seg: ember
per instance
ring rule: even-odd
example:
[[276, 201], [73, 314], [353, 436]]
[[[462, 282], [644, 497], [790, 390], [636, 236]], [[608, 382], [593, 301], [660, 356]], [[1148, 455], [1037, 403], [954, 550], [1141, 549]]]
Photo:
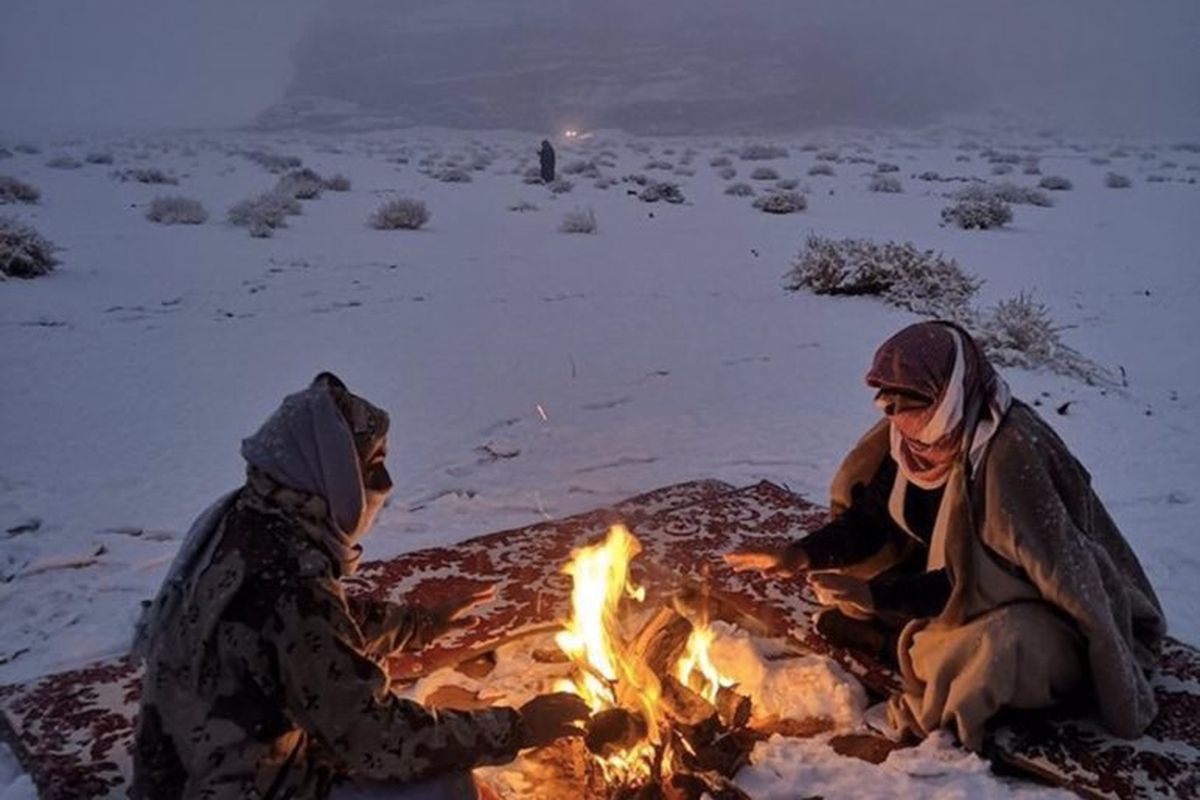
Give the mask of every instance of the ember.
[[573, 676], [556, 688], [578, 694], [593, 710], [585, 741], [613, 798], [697, 798], [705, 794], [717, 798], [740, 798], [746, 796], [728, 780], [744, 763], [755, 738], [745, 729], [750, 717], [750, 701], [732, 689], [733, 682], [719, 673], [708, 654], [715, 635], [704, 618], [694, 621], [667, 605], [656, 610], [633, 637], [625, 637], [622, 622], [635, 614], [627, 608], [623, 615], [622, 602], [644, 603], [645, 591], [631, 582], [628, 568], [642, 546], [624, 526], [614, 526], [602, 543], [576, 550], [563, 571], [573, 579], [572, 614], [555, 640], [573, 664]]

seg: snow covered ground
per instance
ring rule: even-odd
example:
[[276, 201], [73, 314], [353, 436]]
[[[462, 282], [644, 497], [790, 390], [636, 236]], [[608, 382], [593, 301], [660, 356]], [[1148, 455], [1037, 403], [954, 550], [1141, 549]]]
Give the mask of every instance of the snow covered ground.
[[[1193, 534], [1200, 487], [1199, 359], [1200, 153], [1158, 142], [1047, 135], [998, 126], [877, 132], [841, 130], [774, 139], [790, 156], [766, 162], [738, 160], [742, 139], [637, 139], [614, 133], [560, 146], [559, 168], [579, 158], [599, 158], [601, 174], [618, 179], [635, 172], [680, 184], [686, 204], [641, 203], [620, 183], [604, 190], [578, 175], [563, 195], [521, 181], [539, 136], [416, 130], [342, 136], [231, 133], [60, 143], [0, 160], [0, 172], [32, 183], [43, 192], [39, 206], [2, 206], [62, 246], [60, 269], [48, 278], [0, 284], [0, 682], [20, 681], [123, 651], [141, 600], [151, 596], [193, 515], [241, 478], [238, 444], [288, 394], [327, 368], [392, 414], [391, 469], [397, 488], [366, 548], [371, 559], [594, 507], [663, 484], [706, 476], [741, 484], [767, 478], [821, 500], [838, 459], [876, 415], [861, 379], [876, 344], [915, 317], [870, 299], [836, 299], [783, 292], [781, 277], [808, 233], [906, 240], [947, 253], [983, 279], [983, 304], [1030, 290], [1052, 310], [1067, 343], [1113, 371], [1124, 367], [1128, 388], [1108, 391], [1053, 374], [1006, 370], [1017, 396], [1034, 401], [1092, 472], [1097, 488], [1144, 562], [1177, 637], [1200, 644], [1200, 547]], [[963, 184], [918, 181], [921, 172], [1036, 184], [1020, 172], [993, 179], [985, 148], [1037, 156], [1043, 174], [1063, 174], [1075, 184], [1049, 208], [1015, 205], [1015, 221], [1000, 231], [964, 231], [939, 226], [944, 195]], [[325, 193], [268, 240], [223, 222], [229, 205], [270, 188], [277, 178], [239, 153], [247, 148], [297, 156], [323, 175], [341, 172], [353, 181], [350, 193]], [[810, 203], [803, 213], [776, 217], [753, 209], [748, 198], [727, 196], [710, 158], [728, 155], [742, 182], [759, 165], [800, 181]], [[374, 231], [365, 221], [382, 202], [401, 195], [423, 200], [433, 217], [421, 231]], [[202, 200], [212, 217], [201, 226], [162, 226], [143, 218], [151, 198], [178, 193]], [[178, 187], [115, 182], [111, 170], [154, 166], [180, 175]], [[420, 172], [458, 156], [466, 166], [482, 155], [469, 183], [443, 183]], [[903, 194], [868, 192], [874, 164], [849, 158], [896, 163]], [[594, 235], [559, 233], [564, 213], [592, 208], [599, 228]], [[55, 170], [48, 159], [111, 151], [116, 163]], [[839, 152], [832, 177], [806, 175], [820, 152]], [[1131, 189], [1105, 188], [1109, 171], [1130, 176]]]

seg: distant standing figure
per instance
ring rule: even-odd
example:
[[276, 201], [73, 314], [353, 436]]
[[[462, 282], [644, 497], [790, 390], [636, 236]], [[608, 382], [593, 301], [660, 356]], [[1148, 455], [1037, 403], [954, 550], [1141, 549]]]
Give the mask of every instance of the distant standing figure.
[[548, 140], [542, 140], [540, 152], [539, 150], [541, 178], [544, 183], [552, 183], [555, 179], [555, 151], [551, 144]]

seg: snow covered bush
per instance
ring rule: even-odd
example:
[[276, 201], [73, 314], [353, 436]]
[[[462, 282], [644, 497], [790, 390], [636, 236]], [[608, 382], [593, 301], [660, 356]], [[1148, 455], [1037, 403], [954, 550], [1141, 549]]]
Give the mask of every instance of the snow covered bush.
[[942, 209], [941, 216], [944, 222], [951, 223], [964, 230], [977, 229], [983, 230], [1000, 227], [1011, 221], [1013, 216], [1010, 206], [999, 199], [992, 198], [987, 200], [978, 201], [970, 200], [961, 200], [953, 205]]
[[1126, 176], [1118, 173], [1110, 172], [1106, 176], [1104, 185], [1108, 188], [1118, 189], [1129, 188], [1132, 186], [1132, 181]]
[[286, 216], [299, 214], [301, 210], [299, 201], [292, 197], [271, 192], [267, 192], [235, 204], [227, 213], [227, 220], [235, 226], [247, 228], [251, 236], [258, 238], [267, 238], [273, 236], [273, 231], [286, 226]]
[[543, 183], [541, 176], [540, 168], [536, 167], [530, 167], [525, 169], [521, 176], [524, 183], [533, 185]]
[[283, 175], [278, 181], [275, 188], [276, 193], [302, 200], [315, 199], [320, 195], [324, 187], [324, 182], [321, 176], [311, 169], [303, 168]]
[[750, 179], [763, 181], [770, 180], [778, 180], [780, 176], [775, 170], [769, 167], [757, 167], [750, 174]]
[[730, 167], [732, 163], [731, 159], [727, 156], [722, 155], [715, 157], [710, 160], [709, 165], [714, 168], [721, 168]]
[[1033, 370], [1046, 369], [1091, 383], [1116, 384], [1116, 380], [1107, 371], [1063, 343], [1059, 335], [1061, 328], [1054, 324], [1048, 309], [1029, 295], [1022, 293], [1016, 297], [1005, 300], [979, 314], [972, 333], [992, 363], [1005, 367], [1019, 367]]
[[650, 182], [638, 195], [638, 200], [651, 203], [661, 201], [673, 204], [683, 203], [685, 199], [677, 184], [666, 182]]
[[37, 188], [12, 176], [0, 175], [0, 205], [19, 202], [29, 204], [37, 203], [41, 194]]
[[28, 155], [36, 155], [41, 153], [41, 150], [35, 145], [28, 143], [17, 143], [13, 148], [16, 152]]
[[658, 159], [652, 159], [642, 166], [643, 170], [662, 170], [669, 171], [674, 169], [675, 165], [669, 161]]
[[807, 174], [810, 176], [834, 176], [835, 172], [832, 166], [827, 163], [820, 163], [810, 167]]
[[995, 199], [1005, 203], [1020, 205], [1032, 205], [1042, 207], [1053, 207], [1053, 202], [1050, 197], [1043, 192], [1033, 188], [1022, 186], [1009, 182], [994, 184], [973, 184], [956, 191], [951, 195], [952, 199], [979, 202], [984, 202]]
[[441, 182], [450, 183], [468, 183], [472, 181], [471, 175], [467, 170], [457, 167], [446, 167], [435, 173], [434, 177]]
[[300, 157], [280, 155], [261, 150], [246, 151], [243, 156], [272, 173], [278, 174], [290, 170], [298, 169], [303, 165]]
[[422, 228], [432, 216], [423, 202], [409, 198], [399, 198], [386, 203], [377, 210], [369, 220], [369, 224], [376, 229], [385, 230], [416, 230]]
[[939, 173], [935, 171], [925, 171], [916, 176], [920, 180], [930, 182], [937, 182], [942, 180], [942, 179]]
[[53, 254], [57, 248], [31, 227], [12, 217], [0, 217], [0, 276], [29, 279], [49, 273], [58, 263]]
[[131, 168], [113, 172], [112, 177], [121, 182], [134, 182], [153, 185], [177, 185], [179, 181], [175, 176], [156, 168]]
[[588, 234], [595, 233], [597, 228], [594, 213], [589, 207], [584, 209], [576, 209], [565, 214], [559, 226], [559, 231], [565, 233], [577, 233]]
[[1007, 175], [1013, 173], [1013, 168], [1011, 164], [995, 164], [991, 170], [991, 174], [998, 176]]
[[347, 192], [351, 190], [351, 180], [347, 177], [339, 173], [322, 180], [322, 186], [324, 190], [335, 192]]
[[512, 212], [525, 212], [538, 211], [539, 207], [534, 203], [522, 200], [512, 205], [508, 206], [508, 210]]
[[737, 171], [733, 166], [720, 168], [717, 173], [720, 178], [724, 180], [730, 180], [737, 176]]
[[799, 185], [798, 179], [792, 178], [782, 179], [775, 183], [775, 188], [786, 191], [796, 190]]
[[901, 193], [903, 189], [901, 182], [898, 178], [888, 175], [877, 174], [872, 177], [868, 187], [871, 192], [884, 193]]
[[153, 199], [150, 204], [146, 214], [148, 220], [162, 224], [202, 224], [208, 220], [208, 212], [198, 200], [182, 196], [161, 196]]
[[891, 241], [880, 244], [868, 240], [848, 238], [839, 240], [809, 234], [804, 247], [785, 276], [785, 288], [790, 291], [807, 290], [819, 295], [872, 295], [880, 297], [889, 304], [921, 314], [956, 320], [968, 319], [970, 312], [970, 302], [982, 282], [963, 272], [955, 261], [929, 250], [920, 250], [910, 242], [899, 243]]
[[104, 151], [98, 151], [87, 154], [84, 159], [86, 163], [97, 165], [110, 165], [114, 163], [114, 158], [112, 154]]
[[758, 143], [744, 145], [738, 152], [738, 157], [743, 160], [771, 160], [788, 157], [788, 152], [785, 148], [777, 146]]
[[753, 207], [768, 213], [777, 214], [788, 214], [805, 210], [807, 206], [807, 201], [804, 195], [791, 191], [771, 192], [756, 199], [753, 203]]
[[753, 196], [755, 192], [754, 188], [749, 184], [742, 182], [729, 184], [724, 190], [724, 194], [732, 196]]
[[823, 151], [817, 153], [815, 157], [817, 160], [837, 163], [842, 160], [840, 154], [836, 151]]
[[899, 172], [900, 169], [898, 165], [885, 162], [879, 162], [876, 167], [876, 173], [892, 173]]
[[556, 194], [562, 194], [570, 192], [573, 188], [573, 182], [567, 179], [559, 178], [548, 184], [547, 185], [551, 193]]
[[65, 170], [72, 170], [81, 168], [83, 166], [82, 162], [72, 156], [65, 155], [61, 155], [50, 159], [46, 162], [45, 166], [49, 168]]
[[1055, 191], [1067, 191], [1072, 189], [1073, 185], [1071, 181], [1063, 176], [1055, 175], [1050, 175], [1042, 178], [1039, 182], [1039, 187], [1046, 190]]
[[577, 175], [587, 178], [595, 178], [599, 177], [599, 170], [594, 161], [580, 159], [567, 163], [561, 170], [563, 174], [570, 175]]

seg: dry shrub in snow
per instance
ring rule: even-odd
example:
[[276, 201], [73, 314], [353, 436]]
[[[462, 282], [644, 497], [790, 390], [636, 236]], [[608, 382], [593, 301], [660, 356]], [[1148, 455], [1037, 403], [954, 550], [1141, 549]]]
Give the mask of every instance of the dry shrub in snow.
[[267, 192], [237, 203], [228, 210], [227, 217], [228, 221], [235, 226], [248, 228], [250, 235], [257, 238], [267, 238], [273, 236], [273, 231], [286, 226], [286, 216], [300, 213], [300, 203], [296, 198], [271, 192]]
[[724, 180], [730, 180], [737, 176], [737, 170], [731, 166], [723, 167], [718, 170], [718, 176]]
[[376, 229], [385, 230], [417, 230], [427, 223], [431, 215], [423, 202], [409, 198], [399, 198], [386, 203], [377, 210], [369, 220], [369, 224]]
[[1130, 188], [1132, 184], [1131, 180], [1126, 176], [1118, 173], [1110, 172], [1105, 179], [1105, 187], [1116, 189]]
[[722, 155], [715, 157], [710, 160], [709, 165], [714, 168], [721, 168], [730, 167], [732, 163], [731, 159], [727, 156]]
[[531, 202], [522, 200], [508, 207], [508, 210], [512, 212], [525, 212], [538, 211], [539, 207], [535, 204]]
[[898, 165], [885, 162], [879, 162], [876, 167], [876, 173], [892, 173], [899, 172], [900, 169]]
[[1013, 173], [1013, 166], [1009, 164], [995, 164], [991, 170], [991, 174], [998, 176], [1007, 175]]
[[661, 201], [673, 204], [682, 204], [685, 199], [677, 184], [666, 182], [650, 182], [638, 195], [638, 200], [651, 203]]
[[17, 143], [13, 148], [16, 152], [28, 155], [36, 155], [41, 153], [40, 148], [35, 145], [28, 143]]
[[573, 183], [569, 180], [559, 178], [547, 185], [552, 194], [563, 194], [571, 191], [573, 187]]
[[208, 213], [198, 200], [182, 196], [162, 196], [152, 199], [145, 217], [151, 221], [163, 224], [202, 224], [208, 220]]
[[347, 192], [351, 190], [351, 179], [339, 173], [327, 178], [323, 179], [322, 186], [324, 190], [335, 192]]
[[890, 241], [880, 244], [866, 240], [849, 238], [838, 240], [811, 234], [785, 277], [785, 288], [791, 291], [806, 289], [820, 295], [875, 295], [895, 306], [921, 314], [956, 320], [966, 319], [970, 313], [970, 302], [981, 282], [964, 273], [955, 261], [929, 250], [920, 250], [909, 242], [899, 243]]
[[272, 173], [278, 174], [286, 171], [300, 168], [303, 164], [300, 158], [293, 156], [284, 156], [260, 150], [244, 152], [245, 157]]
[[324, 181], [321, 176], [311, 169], [305, 168], [287, 173], [281, 177], [274, 188], [276, 193], [302, 200], [315, 199], [320, 195], [324, 187]]
[[877, 174], [872, 177], [868, 187], [871, 192], [884, 193], [901, 193], [903, 190], [901, 182], [898, 178], [888, 175]]
[[752, 186], [743, 182], [739, 182], [728, 185], [724, 190], [724, 194], [732, 196], [753, 196], [756, 192]]
[[675, 165], [669, 161], [658, 159], [654, 159], [647, 162], [643, 167], [644, 170], [664, 170], [669, 171], [674, 169]]
[[33, 278], [49, 273], [58, 263], [53, 254], [57, 248], [31, 227], [12, 217], [0, 217], [0, 277]]
[[104, 165], [110, 165], [114, 163], [114, 158], [112, 154], [107, 152], [100, 151], [90, 153], [85, 156], [85, 162], [89, 164]]
[[758, 198], [753, 203], [753, 207], [768, 213], [777, 214], [789, 214], [805, 210], [807, 206], [806, 198], [801, 194], [792, 191], [770, 192]]
[[1046, 190], [1055, 191], [1067, 191], [1072, 189], [1073, 185], [1071, 181], [1063, 176], [1054, 175], [1050, 175], [1042, 178], [1039, 182], [1039, 187]]
[[1091, 383], [1117, 384], [1115, 378], [1101, 367], [1062, 343], [1059, 335], [1061, 328], [1055, 326], [1048, 310], [1044, 305], [1033, 300], [1032, 296], [1021, 293], [1016, 297], [1005, 300], [979, 314], [973, 334], [991, 361], [1000, 366], [1033, 369], [1046, 369]]
[[559, 226], [560, 233], [584, 233], [588, 234], [595, 233], [597, 227], [594, 212], [589, 208], [584, 209], [576, 209], [565, 214]]
[[599, 177], [599, 171], [598, 167], [594, 161], [580, 159], [572, 161], [562, 167], [561, 172], [567, 175], [577, 175], [588, 178], [595, 178]]
[[133, 168], [112, 172], [112, 177], [121, 182], [135, 182], [153, 185], [178, 185], [178, 180], [175, 176], [156, 168]]
[[1005, 203], [1031, 205], [1042, 207], [1050, 207], [1054, 205], [1050, 197], [1043, 192], [1033, 188], [1021, 186], [1010, 182], [1003, 182], [996, 184], [973, 184], [956, 191], [951, 195], [952, 199], [978, 202], [991, 200], [995, 199]]
[[751, 172], [749, 177], [753, 180], [778, 180], [780, 176], [775, 170], [769, 167], [758, 167]]
[[83, 166], [82, 162], [71, 156], [61, 155], [50, 159], [46, 162], [45, 166], [56, 169], [69, 170], [78, 169]]
[[541, 176], [540, 168], [536, 167], [525, 168], [523, 175], [523, 182], [527, 184], [539, 184], [543, 183]]
[[37, 188], [14, 177], [0, 175], [0, 205], [17, 202], [31, 204], [38, 202], [41, 194]]
[[782, 179], [776, 182], [775, 188], [786, 191], [795, 190], [799, 185], [798, 179], [792, 178], [787, 179]]
[[964, 230], [977, 229], [983, 230], [1000, 227], [1011, 221], [1013, 217], [1011, 207], [999, 199], [992, 198], [984, 201], [961, 200], [953, 205], [942, 209], [941, 214], [943, 221], [951, 223]]
[[809, 170], [807, 174], [810, 176], [834, 176], [835, 172], [832, 166], [827, 163], [814, 164]]
[[449, 183], [468, 183], [472, 181], [470, 173], [464, 169], [457, 167], [448, 167], [437, 172], [434, 176], [438, 181]]
[[758, 143], [744, 145], [738, 152], [739, 158], [743, 160], [770, 160], [788, 157], [788, 152], [785, 148], [777, 146]]
[[942, 179], [939, 173], [935, 171], [925, 171], [916, 176], [920, 180], [930, 182], [937, 182], [942, 180]]

